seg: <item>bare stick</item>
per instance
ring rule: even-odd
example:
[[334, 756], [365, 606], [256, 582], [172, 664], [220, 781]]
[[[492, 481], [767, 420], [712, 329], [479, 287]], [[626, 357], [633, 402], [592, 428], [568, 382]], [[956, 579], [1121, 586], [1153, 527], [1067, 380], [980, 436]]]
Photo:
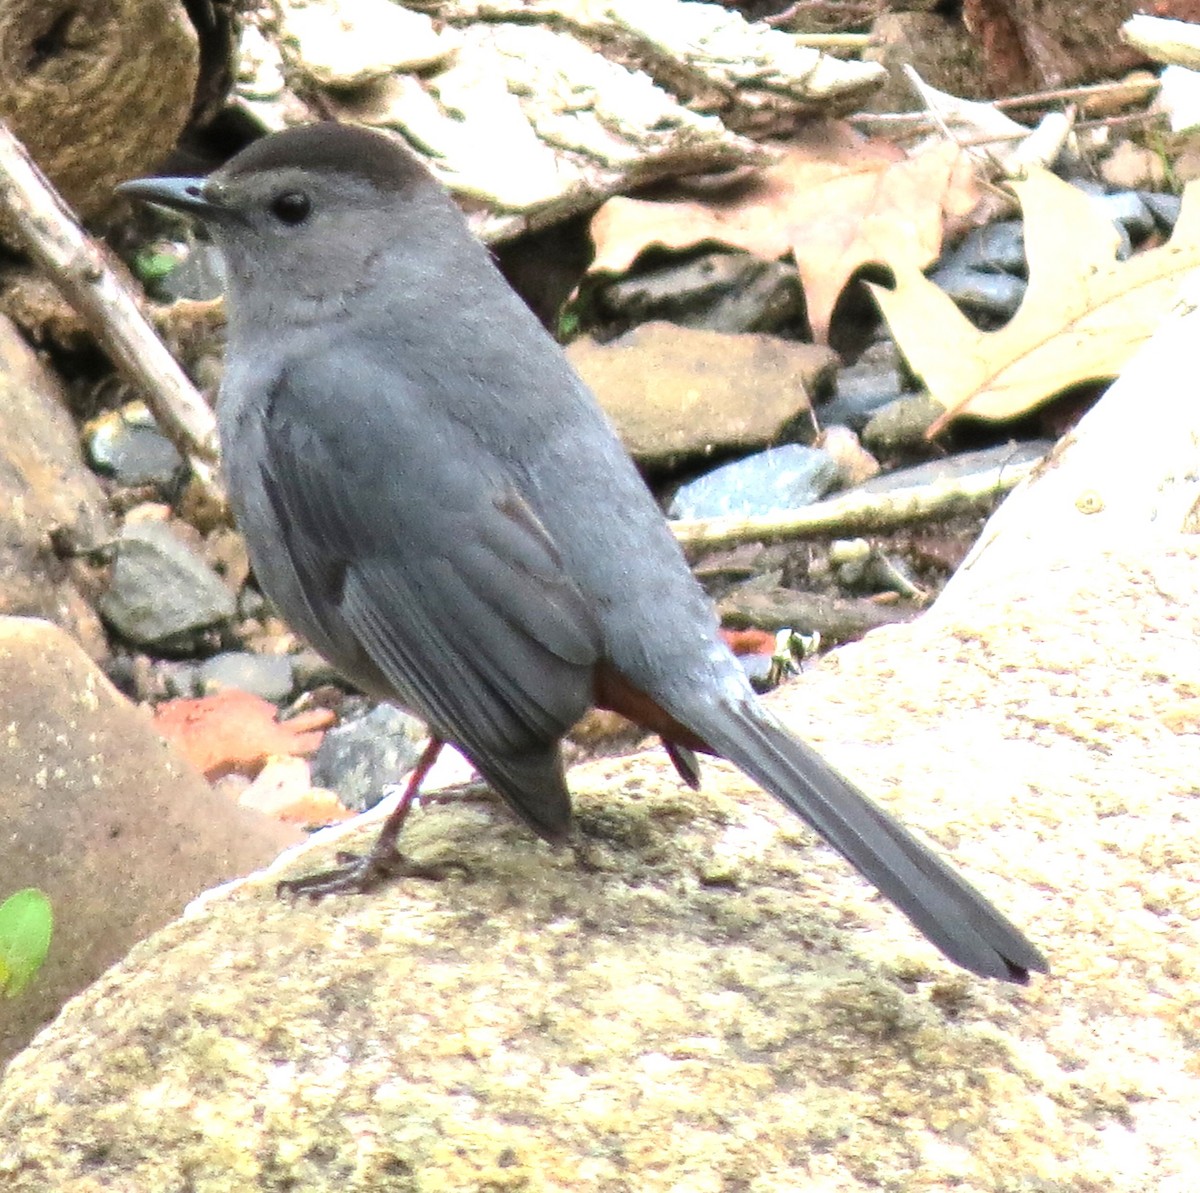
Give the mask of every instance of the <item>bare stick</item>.
[[[1160, 80], [1156, 77], [1143, 80], [1132, 79], [1048, 90], [993, 100], [992, 104], [1000, 110], [1047, 106], [1052, 103], [1069, 100], [1085, 100], [1098, 97], [1119, 96], [1126, 93], [1148, 93], [1159, 90]], [[1137, 102], [1131, 97], [1130, 102]]]
[[745, 518], [730, 516], [699, 520], [675, 520], [670, 525], [677, 539], [686, 547], [718, 547], [742, 542], [889, 529], [987, 505], [1036, 470], [1040, 460], [1026, 460], [1007, 463], [975, 474], [950, 478], [908, 488], [879, 491], [856, 491], [805, 507], [774, 514]]
[[81, 229], [70, 210], [4, 123], [0, 120], [0, 211], [16, 229], [31, 257], [78, 312], [109, 357], [145, 397], [165, 433], [189, 461], [197, 483], [224, 509], [226, 504], [215, 470], [218, 451], [214, 414], [143, 316], [129, 287], [109, 265], [101, 248]]

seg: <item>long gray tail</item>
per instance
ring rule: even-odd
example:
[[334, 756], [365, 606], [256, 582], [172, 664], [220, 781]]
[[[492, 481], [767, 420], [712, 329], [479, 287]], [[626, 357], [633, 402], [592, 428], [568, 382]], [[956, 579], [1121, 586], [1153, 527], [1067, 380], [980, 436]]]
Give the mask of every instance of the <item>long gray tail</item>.
[[1030, 971], [1049, 972], [1046, 958], [1016, 927], [946, 863], [881, 808], [877, 807], [810, 748], [768, 717], [750, 707], [744, 712], [726, 707], [710, 707], [700, 724], [694, 708], [689, 708], [686, 723], [717, 753], [727, 758], [798, 815], [908, 917], [919, 930], [951, 960], [980, 976], [1025, 983]]

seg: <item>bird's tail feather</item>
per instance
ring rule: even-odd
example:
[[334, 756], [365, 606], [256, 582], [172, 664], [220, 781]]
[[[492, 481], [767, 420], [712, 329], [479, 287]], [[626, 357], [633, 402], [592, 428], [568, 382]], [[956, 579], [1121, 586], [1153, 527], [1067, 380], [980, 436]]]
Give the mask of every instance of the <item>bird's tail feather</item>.
[[571, 800], [565, 779], [561, 750], [556, 743], [552, 748], [530, 750], [506, 755], [476, 753], [461, 747], [485, 781], [499, 794], [540, 837], [554, 844], [560, 844], [568, 838], [572, 820]]
[[804, 820], [902, 912], [950, 960], [979, 975], [1024, 983], [1030, 970], [1046, 972], [1049, 966], [1040, 951], [1002, 914], [934, 852], [829, 766], [817, 753], [763, 713], [715, 707], [702, 725], [694, 714], [687, 721], [715, 752], [727, 758]]

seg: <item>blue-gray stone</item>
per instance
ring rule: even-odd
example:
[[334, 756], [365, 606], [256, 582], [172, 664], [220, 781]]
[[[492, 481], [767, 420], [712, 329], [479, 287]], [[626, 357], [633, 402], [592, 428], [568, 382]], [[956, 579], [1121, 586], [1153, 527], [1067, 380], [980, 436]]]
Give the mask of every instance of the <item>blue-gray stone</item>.
[[119, 538], [110, 586], [97, 602], [100, 613], [117, 634], [134, 645], [164, 649], [188, 649], [187, 636], [231, 619], [237, 610], [234, 594], [210, 566], [165, 523], [126, 524]]
[[902, 394], [904, 382], [896, 363], [861, 361], [857, 364], [840, 370], [836, 379], [836, 393], [829, 401], [821, 404], [815, 411], [822, 426], [844, 425], [858, 432], [877, 411]]
[[597, 292], [597, 302], [611, 318], [639, 323], [659, 319], [690, 327], [714, 330], [730, 334], [773, 331], [803, 311], [803, 292], [796, 266], [781, 262], [766, 262], [747, 253], [713, 252], [665, 265], [606, 284]]
[[95, 470], [111, 477], [123, 485], [170, 484], [175, 478], [184, 461], [170, 440], [161, 432], [149, 411], [140, 403], [135, 403], [121, 411], [98, 419], [87, 439], [86, 448], [89, 462]]
[[999, 466], [1023, 464], [1044, 457], [1054, 446], [1054, 440], [1036, 440], [1019, 443], [1008, 443], [930, 461], [875, 477], [847, 492], [862, 492], [879, 493], [924, 487], [937, 481], [965, 477], [989, 471]]
[[1011, 318], [1021, 304], [1027, 287], [1025, 279], [1006, 273], [992, 272], [963, 268], [953, 263], [935, 270], [930, 279], [943, 290], [961, 307], [1005, 320]]
[[206, 660], [197, 668], [199, 688], [203, 694], [211, 694], [233, 688], [249, 692], [273, 703], [280, 703], [288, 699], [296, 685], [292, 659], [286, 655], [268, 655], [242, 651], [232, 651], [218, 654]]
[[1160, 230], [1167, 232], [1172, 232], [1180, 214], [1182, 200], [1180, 195], [1143, 191], [1138, 193], [1143, 203], [1151, 212]]
[[315, 784], [335, 791], [346, 806], [356, 811], [363, 811], [377, 804], [384, 796], [388, 786], [399, 782], [416, 764], [426, 732], [422, 722], [391, 705], [381, 704], [364, 716], [327, 731], [312, 761], [312, 775]]
[[1112, 221], [1124, 229], [1134, 241], [1142, 241], [1154, 230], [1154, 216], [1139, 194], [1133, 191], [1119, 191], [1104, 196], [1099, 202]]
[[988, 272], [1000, 272], [1023, 276], [1027, 268], [1024, 241], [1024, 223], [1017, 220], [1005, 220], [972, 229], [954, 249], [943, 258], [943, 266]]
[[838, 480], [838, 466], [831, 456], [819, 449], [797, 444], [788, 444], [767, 450], [723, 466], [682, 486], [675, 495], [669, 510], [671, 517], [689, 519], [725, 516], [753, 516], [775, 513], [812, 504], [831, 490]]

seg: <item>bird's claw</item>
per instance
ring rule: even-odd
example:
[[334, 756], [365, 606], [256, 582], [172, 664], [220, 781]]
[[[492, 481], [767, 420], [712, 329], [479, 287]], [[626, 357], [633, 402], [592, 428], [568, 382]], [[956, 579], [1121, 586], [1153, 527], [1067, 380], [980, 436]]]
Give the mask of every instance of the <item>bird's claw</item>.
[[450, 867], [416, 863], [394, 849], [383, 853], [371, 852], [364, 854], [341, 852], [337, 854], [337, 865], [326, 870], [294, 879], [281, 880], [276, 885], [276, 896], [299, 895], [315, 900], [327, 895], [344, 893], [359, 894], [366, 893], [387, 881], [398, 878], [417, 878], [435, 881], [445, 880]]

